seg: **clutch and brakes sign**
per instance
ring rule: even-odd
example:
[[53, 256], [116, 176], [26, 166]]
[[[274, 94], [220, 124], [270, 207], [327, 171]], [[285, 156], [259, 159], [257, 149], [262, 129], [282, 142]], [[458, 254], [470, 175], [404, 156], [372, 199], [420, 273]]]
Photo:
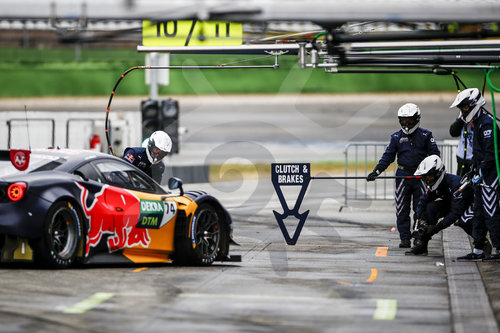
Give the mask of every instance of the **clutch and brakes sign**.
[[[271, 174], [272, 182], [284, 212], [281, 214], [276, 211], [273, 212], [287, 244], [291, 245], [295, 245], [308, 215], [309, 210], [299, 214], [299, 210], [310, 180], [310, 163], [273, 163], [271, 166]], [[300, 187], [298, 192], [299, 192], [292, 209], [290, 209], [285, 199], [282, 187], [289, 187], [291, 186]], [[299, 220], [293, 237], [291, 237], [285, 224], [285, 220], [292, 216]]]

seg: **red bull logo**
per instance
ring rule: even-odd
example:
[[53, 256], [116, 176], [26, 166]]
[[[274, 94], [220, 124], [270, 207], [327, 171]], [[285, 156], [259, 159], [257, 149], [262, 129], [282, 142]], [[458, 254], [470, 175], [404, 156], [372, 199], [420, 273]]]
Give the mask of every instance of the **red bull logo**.
[[88, 189], [77, 183], [77, 185], [81, 190], [80, 200], [85, 214], [89, 221], [89, 229], [87, 238], [86, 255], [89, 254], [90, 248], [95, 247], [103, 241], [105, 241], [110, 253], [121, 249], [140, 245], [147, 248], [151, 241], [147, 228], [137, 228], [136, 226], [141, 214], [140, 199], [127, 190], [112, 186], [104, 185], [100, 192], [94, 193], [89, 193]]

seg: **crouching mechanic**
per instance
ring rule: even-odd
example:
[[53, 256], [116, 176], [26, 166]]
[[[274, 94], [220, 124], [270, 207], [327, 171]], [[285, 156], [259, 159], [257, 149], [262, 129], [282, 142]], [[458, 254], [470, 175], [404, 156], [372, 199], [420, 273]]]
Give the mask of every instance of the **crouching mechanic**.
[[[420, 162], [426, 157], [433, 154], [437, 155], [441, 154], [430, 131], [419, 127], [420, 122], [421, 112], [417, 105], [411, 103], [407, 103], [398, 109], [398, 116], [401, 129], [391, 135], [390, 141], [386, 149], [379, 162], [371, 173], [366, 178], [367, 181], [374, 181], [397, 157], [398, 169], [395, 176], [412, 176], [416, 170]], [[399, 248], [411, 248], [411, 223], [410, 214], [412, 200], [413, 202], [413, 209], [415, 212], [418, 201], [424, 192], [423, 186], [419, 179], [405, 179], [397, 178], [395, 187], [396, 221], [401, 243], [400, 241]]]
[[474, 216], [473, 212], [474, 192], [472, 186], [462, 186], [461, 177], [451, 174], [445, 172], [445, 167], [439, 156], [432, 155], [425, 158], [418, 167], [415, 176], [420, 176], [426, 187], [426, 192], [421, 198], [417, 205], [415, 229], [413, 235], [415, 238], [414, 246], [404, 254], [409, 255], [427, 255], [428, 249], [427, 250], [428, 243], [433, 235], [453, 224], [455, 224], [462, 228], [466, 233], [474, 238], [474, 242], [475, 248], [481, 251], [488, 245], [491, 253], [491, 246], [486, 240], [486, 234], [474, 235], [473, 230], [473, 220]]
[[[171, 151], [172, 145], [172, 141], [168, 134], [163, 131], [154, 131], [147, 142], [147, 147], [127, 147], [124, 152], [123, 159], [131, 163], [146, 173], [156, 181], [161, 184], [161, 178], [164, 170], [164, 166], [160, 161]], [[160, 166], [159, 171], [157, 172], [153, 172], [153, 167]]]

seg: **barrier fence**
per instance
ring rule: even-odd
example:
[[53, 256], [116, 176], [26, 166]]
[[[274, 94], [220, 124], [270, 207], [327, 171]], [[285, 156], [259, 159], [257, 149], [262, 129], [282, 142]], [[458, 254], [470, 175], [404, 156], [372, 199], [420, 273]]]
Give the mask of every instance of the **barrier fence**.
[[[386, 149], [387, 143], [377, 142], [362, 142], [358, 143], [348, 143], [344, 148], [345, 163], [344, 204], [340, 207], [340, 211], [345, 207], [349, 207], [349, 202], [357, 200], [394, 200], [395, 182], [393, 179], [379, 179], [372, 182], [368, 182], [364, 179], [347, 179], [350, 177], [366, 177], [373, 169]], [[449, 143], [443, 142], [438, 144], [442, 159], [448, 172], [454, 173], [456, 169], [456, 143]], [[397, 165], [395, 160], [380, 176], [394, 176], [397, 169]]]

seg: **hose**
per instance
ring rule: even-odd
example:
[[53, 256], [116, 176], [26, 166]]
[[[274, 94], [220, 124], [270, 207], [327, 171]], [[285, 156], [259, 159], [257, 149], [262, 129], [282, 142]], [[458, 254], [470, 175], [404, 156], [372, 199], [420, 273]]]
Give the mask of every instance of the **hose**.
[[322, 36], [324, 36], [328, 33], [326, 32], [321, 32], [317, 34], [313, 37], [313, 38], [311, 42], [312, 47], [317, 51], [319, 51], [318, 46], [316, 44], [317, 39]]
[[499, 185], [500, 183], [500, 167], [498, 149], [498, 144], [496, 116], [496, 109], [495, 105], [494, 92], [500, 92], [500, 89], [496, 88], [491, 81], [490, 76], [493, 72], [500, 70], [498, 69], [490, 69], [486, 74], [486, 80], [488, 84], [491, 94], [493, 113], [493, 132], [494, 142], [495, 158], [496, 168], [498, 179]]
[[123, 73], [116, 83], [111, 93], [108, 103], [106, 111], [105, 124], [105, 133], [109, 151], [113, 156], [117, 156], [116, 155], [113, 150], [112, 145], [110, 141], [108, 124], [109, 122], [109, 114], [112, 100], [117, 88], [119, 84], [126, 75], [132, 71], [136, 69], [141, 69], [145, 67], [146, 66], [137, 66], [135, 67], [129, 68], [128, 70]]

